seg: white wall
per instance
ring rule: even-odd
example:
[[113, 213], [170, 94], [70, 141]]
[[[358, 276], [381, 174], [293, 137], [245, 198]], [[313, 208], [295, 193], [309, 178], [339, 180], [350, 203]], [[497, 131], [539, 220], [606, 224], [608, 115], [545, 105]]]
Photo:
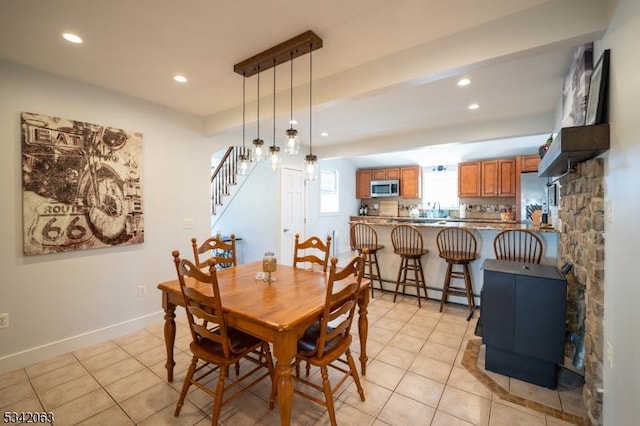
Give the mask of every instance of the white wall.
[[605, 193], [611, 209], [604, 214], [612, 221], [606, 223], [605, 262], [605, 273], [604, 340], [613, 346], [613, 368], [605, 360], [604, 371], [604, 425], [628, 425], [637, 424], [638, 403], [640, 392], [640, 369], [638, 363], [640, 359], [640, 308], [640, 281], [636, 264], [640, 255], [638, 217], [640, 210], [640, 187], [637, 183], [640, 178], [640, 127], [638, 123], [640, 107], [640, 90], [638, 42], [640, 38], [640, 3], [636, 0], [609, 0], [611, 22], [607, 32], [601, 43], [596, 43], [594, 57], [598, 58], [603, 49], [611, 48], [610, 101], [611, 146], [605, 166]]
[[[0, 158], [0, 193], [5, 205], [0, 211], [0, 271], [0, 313], [10, 313], [10, 328], [0, 329], [0, 373], [96, 342], [129, 332], [161, 318], [160, 294], [155, 288], [157, 283], [175, 277], [170, 251], [175, 248], [190, 254], [190, 235], [209, 235], [209, 191], [210, 155], [221, 148], [198, 133], [200, 120], [155, 105], [6, 62], [0, 60], [0, 142], [3, 154]], [[145, 242], [139, 245], [36, 256], [23, 256], [22, 251], [22, 219], [20, 114], [24, 111], [124, 128], [144, 133], [143, 196], [145, 220]], [[196, 227], [187, 231], [182, 228], [183, 218], [192, 218]], [[147, 285], [147, 296], [137, 297], [138, 285]]]
[[[280, 187], [279, 174], [271, 169], [268, 164], [261, 163], [257, 165], [238, 190], [238, 194], [215, 222], [214, 228], [226, 235], [234, 233], [243, 240], [238, 242], [239, 264], [261, 259], [266, 251], [278, 251], [278, 242], [280, 225], [278, 213], [279, 200], [277, 196]], [[355, 167], [347, 160], [325, 160], [319, 159], [319, 167], [337, 170], [339, 174], [339, 183], [340, 213], [333, 215], [319, 215], [319, 204], [318, 181], [308, 182], [306, 186], [306, 217], [305, 238], [314, 235], [324, 238], [336, 229], [338, 244], [338, 254], [349, 250], [348, 231], [349, 216], [357, 214], [357, 201], [355, 197]], [[291, 156], [284, 154], [282, 166], [302, 170], [304, 155]]]

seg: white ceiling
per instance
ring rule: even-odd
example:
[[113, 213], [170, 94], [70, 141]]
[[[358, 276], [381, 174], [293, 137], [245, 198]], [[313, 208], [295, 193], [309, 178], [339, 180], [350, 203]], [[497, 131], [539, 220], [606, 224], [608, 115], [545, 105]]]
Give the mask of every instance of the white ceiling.
[[[98, 1], [76, 0], [23, 0], [0, 2], [0, 58], [152, 102], [202, 118], [200, 132], [222, 140], [226, 144], [240, 144], [242, 120], [242, 78], [233, 72], [234, 64], [309, 29], [322, 37], [325, 46], [313, 53], [313, 151], [322, 158], [349, 156], [357, 166], [416, 163], [426, 165], [531, 152], [547, 138], [521, 138], [552, 132], [563, 81], [576, 45], [601, 38], [607, 23], [605, 0], [322, 0], [221, 1], [207, 0], [118, 0]], [[294, 113], [304, 145], [309, 142], [308, 55], [294, 61]], [[277, 67], [276, 100], [276, 135], [283, 135], [289, 119], [289, 63]], [[261, 75], [261, 138], [271, 142], [273, 122], [273, 74], [270, 69]], [[256, 77], [247, 80], [247, 133], [252, 140], [256, 133]], [[80, 45], [67, 44], [60, 36], [65, 31], [75, 32], [86, 41]], [[472, 84], [462, 89], [454, 84], [462, 75], [471, 78]], [[186, 75], [190, 81], [182, 86], [171, 79], [177, 73]], [[476, 111], [466, 109], [472, 101], [481, 104]], [[448, 144], [436, 150], [425, 147]], [[324, 130], [329, 137], [318, 136]]]

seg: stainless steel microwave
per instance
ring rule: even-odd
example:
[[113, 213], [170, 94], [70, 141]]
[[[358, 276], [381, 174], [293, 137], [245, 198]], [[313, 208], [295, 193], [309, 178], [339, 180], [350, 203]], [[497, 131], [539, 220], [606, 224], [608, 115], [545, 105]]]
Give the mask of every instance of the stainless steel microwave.
[[399, 196], [399, 180], [385, 180], [383, 181], [371, 181], [370, 191], [371, 197], [384, 197]]

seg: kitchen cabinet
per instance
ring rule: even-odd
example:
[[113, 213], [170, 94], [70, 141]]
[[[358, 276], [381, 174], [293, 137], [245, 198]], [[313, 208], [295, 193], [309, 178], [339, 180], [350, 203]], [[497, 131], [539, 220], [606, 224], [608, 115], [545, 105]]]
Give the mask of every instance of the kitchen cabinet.
[[400, 167], [380, 169], [360, 169], [356, 171], [356, 198], [361, 199], [366, 199], [371, 197], [370, 190], [371, 181], [382, 180], [400, 180], [400, 197], [409, 198], [420, 198], [421, 194], [421, 168], [418, 166], [408, 166], [406, 167]]
[[483, 341], [486, 345], [486, 354], [485, 365], [488, 370], [550, 388], [556, 388], [556, 366], [564, 363], [564, 340], [566, 312], [566, 279], [555, 266], [486, 259], [482, 266], [484, 277], [481, 299], [482, 310], [480, 319]]
[[400, 197], [407, 198], [421, 198], [421, 167], [417, 166], [413, 166], [411, 167], [403, 167], [399, 169], [400, 175]]
[[356, 199], [365, 199], [370, 198], [370, 185], [372, 178], [372, 170], [356, 170]]
[[496, 196], [500, 197], [507, 196], [515, 197], [515, 159], [500, 159], [502, 160], [483, 161], [481, 168], [481, 180], [482, 184], [481, 189], [481, 196]]
[[477, 161], [478, 162], [473, 162], [459, 163], [458, 168], [458, 193], [459, 197], [476, 197], [481, 196], [481, 162]]
[[540, 159], [539, 155], [530, 155], [524, 156], [519, 157], [520, 163], [521, 173], [533, 172], [537, 172], [539, 163], [540, 163]]
[[495, 160], [461, 163], [458, 165], [458, 193], [459, 197], [485, 197], [489, 196], [508, 197], [515, 197], [516, 187], [515, 159], [501, 159]]
[[388, 169], [375, 169], [371, 170], [372, 174], [372, 180], [400, 180], [400, 168], [390, 168]]

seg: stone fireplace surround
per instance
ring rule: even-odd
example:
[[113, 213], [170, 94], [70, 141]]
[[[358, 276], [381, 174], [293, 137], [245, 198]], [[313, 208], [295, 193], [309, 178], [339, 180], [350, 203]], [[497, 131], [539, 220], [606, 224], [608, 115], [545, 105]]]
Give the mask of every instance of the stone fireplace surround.
[[[586, 307], [586, 317], [584, 322], [585, 368], [585, 384], [583, 390], [583, 397], [588, 425], [602, 425], [603, 350], [604, 280], [604, 238], [605, 224], [604, 213], [605, 209], [604, 186], [604, 159], [596, 158], [579, 164], [575, 173], [571, 173], [560, 180], [559, 226], [559, 268], [567, 262], [573, 264], [573, 271], [567, 275], [568, 291], [567, 316], [569, 331], [578, 332], [580, 327], [578, 294], [580, 286], [584, 286], [584, 303]], [[566, 343], [566, 356], [572, 359], [575, 351], [575, 344]]]

